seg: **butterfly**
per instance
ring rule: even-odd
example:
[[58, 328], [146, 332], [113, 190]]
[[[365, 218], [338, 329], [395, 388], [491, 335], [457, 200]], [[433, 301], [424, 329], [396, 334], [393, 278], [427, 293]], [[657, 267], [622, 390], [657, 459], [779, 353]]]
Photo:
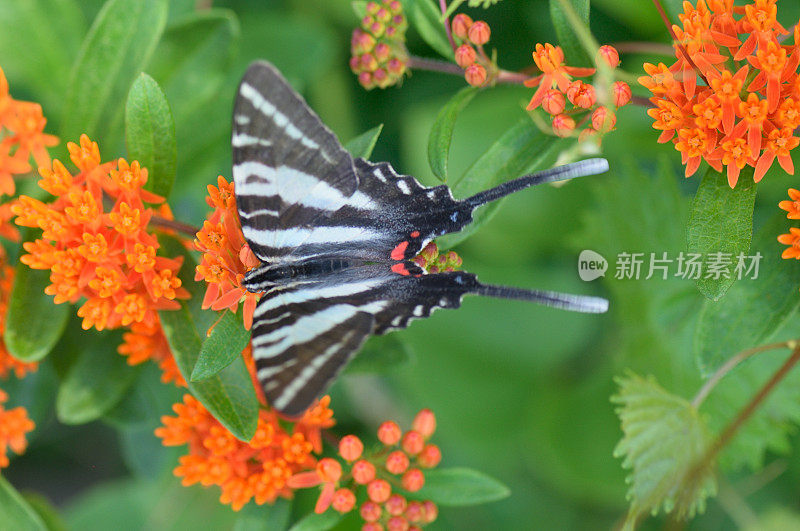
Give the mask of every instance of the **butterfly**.
[[370, 335], [407, 327], [412, 319], [427, 317], [437, 308], [458, 308], [464, 294], [527, 300], [566, 310], [596, 313], [607, 311], [606, 299], [481, 284], [474, 275], [463, 271], [428, 273], [411, 261], [434, 237], [458, 231], [471, 222], [474, 208], [536, 184], [601, 173], [609, 169], [606, 159], [590, 159], [515, 179], [465, 199], [455, 199], [446, 184], [427, 188], [410, 176], [398, 174], [389, 163], [353, 158], [274, 66], [264, 61], [251, 64], [239, 86], [233, 114], [232, 141], [234, 190], [243, 236], [262, 264], [247, 272], [242, 285], [249, 291], [262, 294], [253, 314], [252, 349], [258, 377], [270, 405], [289, 418], [301, 415], [325, 389]]

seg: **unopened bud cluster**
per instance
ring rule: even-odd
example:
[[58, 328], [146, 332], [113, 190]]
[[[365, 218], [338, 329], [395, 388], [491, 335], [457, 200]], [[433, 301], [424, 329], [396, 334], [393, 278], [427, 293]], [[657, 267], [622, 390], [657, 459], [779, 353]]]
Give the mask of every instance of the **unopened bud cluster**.
[[441, 450], [429, 441], [436, 428], [436, 420], [432, 411], [423, 408], [416, 416], [411, 429], [404, 433], [394, 421], [383, 422], [376, 435], [383, 446], [365, 454], [363, 443], [356, 435], [348, 435], [342, 438], [339, 444], [338, 453], [343, 462], [330, 458], [320, 460], [314, 472], [298, 474], [289, 479], [289, 485], [304, 486], [322, 485], [322, 491], [315, 510], [320, 513], [331, 507], [337, 512], [347, 513], [359, 506], [358, 511], [364, 521], [363, 530], [414, 530], [433, 522], [438, 516], [438, 507], [431, 501], [408, 500], [405, 494], [417, 492], [424, 486], [425, 480], [424, 470], [436, 467], [441, 460]]
[[457, 270], [462, 264], [462, 259], [453, 250], [446, 253], [440, 254], [437, 246], [434, 242], [429, 242], [412, 261], [417, 265], [424, 269], [429, 273], [449, 272]]
[[[483, 21], [473, 21], [467, 14], [459, 14], [454, 17], [451, 26], [453, 37], [460, 44], [455, 51], [455, 62], [464, 69], [466, 82], [473, 86], [482, 86], [488, 81], [488, 68], [491, 68], [491, 64], [483, 50], [483, 46], [489, 41], [491, 33], [489, 25]], [[478, 46], [478, 52], [474, 47]]]
[[[614, 129], [616, 122], [616, 109], [629, 103], [631, 96], [631, 90], [627, 83], [620, 81], [615, 82], [610, 86], [612, 108], [598, 104], [597, 91], [602, 89], [574, 77], [587, 77], [595, 74], [595, 68], [582, 68], [566, 66], [564, 62], [564, 53], [560, 47], [546, 43], [536, 45], [533, 57], [542, 74], [525, 82], [525, 86], [538, 88], [527, 108], [532, 110], [540, 106], [551, 116], [551, 122], [554, 133], [558, 136], [565, 137], [572, 136], [577, 127], [585, 126], [579, 137], [582, 140]], [[619, 56], [617, 50], [611, 46], [605, 45], [598, 50], [596, 63], [602, 62], [613, 69], [619, 65]], [[579, 121], [576, 125], [576, 116]]]
[[351, 41], [350, 69], [358, 76], [359, 83], [368, 90], [376, 87], [386, 88], [399, 82], [406, 70], [408, 61], [408, 54], [405, 47], [405, 33], [408, 25], [400, 0], [369, 1], [366, 6], [366, 14], [361, 21], [361, 28], [354, 29]]

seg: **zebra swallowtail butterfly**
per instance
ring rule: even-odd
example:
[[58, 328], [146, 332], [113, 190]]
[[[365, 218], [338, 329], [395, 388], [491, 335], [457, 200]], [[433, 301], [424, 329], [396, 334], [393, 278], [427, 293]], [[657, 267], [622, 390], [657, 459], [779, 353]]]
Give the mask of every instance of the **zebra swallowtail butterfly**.
[[259, 380], [272, 407], [288, 416], [299, 416], [327, 386], [370, 335], [406, 327], [412, 319], [426, 317], [436, 308], [458, 308], [464, 294], [521, 299], [572, 311], [598, 313], [608, 310], [604, 299], [481, 284], [474, 275], [466, 272], [427, 273], [410, 260], [435, 237], [458, 231], [471, 222], [473, 209], [532, 185], [600, 173], [609, 169], [605, 159], [591, 159], [522, 177], [462, 200], [455, 200], [447, 186], [424, 187], [412, 176], [400, 175], [386, 162], [376, 164], [360, 158], [353, 159], [332, 133], [270, 63], [256, 62], [249, 67], [238, 89], [233, 118], [232, 142], [235, 195], [244, 237], [262, 264], [245, 275], [244, 286], [252, 292], [263, 292], [253, 315], [252, 346]]

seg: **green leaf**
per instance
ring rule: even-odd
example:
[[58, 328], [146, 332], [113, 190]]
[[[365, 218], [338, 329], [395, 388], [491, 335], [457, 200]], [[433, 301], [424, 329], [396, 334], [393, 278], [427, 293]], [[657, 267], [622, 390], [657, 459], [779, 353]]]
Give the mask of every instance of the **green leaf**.
[[[584, 66], [588, 67], [593, 65], [593, 59], [588, 55], [581, 42], [575, 29], [564, 11], [562, 0], [549, 0], [551, 19], [557, 35], [559, 44], [563, 50], [567, 64], [575, 66]], [[590, 4], [590, 0], [567, 0], [582, 22], [587, 26], [589, 25]]]
[[240, 440], [249, 441], [255, 433], [258, 416], [258, 403], [252, 381], [242, 358], [236, 359], [216, 374], [200, 382], [191, 382], [190, 375], [197, 362], [203, 343], [202, 338], [219, 316], [216, 312], [202, 310], [201, 306], [205, 284], [193, 280], [196, 263], [194, 259], [179, 242], [169, 237], [159, 241], [169, 255], [184, 255], [184, 261], [179, 275], [183, 284], [191, 294], [191, 300], [181, 302], [181, 309], [176, 311], [163, 311], [159, 313], [164, 331], [181, 373], [188, 382], [189, 390], [209, 411], [223, 425]]
[[783, 246], [776, 241], [776, 235], [785, 230], [786, 215], [778, 212], [759, 232], [753, 244], [752, 256], [758, 253], [761, 257], [758, 261], [758, 278], [753, 279], [751, 274], [735, 284], [723, 299], [715, 302], [706, 300], [697, 325], [695, 352], [701, 372], [706, 378], [729, 358], [741, 350], [763, 344], [793, 314], [800, 304], [796, 291], [786, 287], [800, 285], [800, 268], [794, 260], [783, 260], [780, 256]]
[[[557, 137], [542, 133], [527, 116], [509, 130], [482, 155], [471, 166], [459, 180], [451, 180], [451, 187], [456, 197], [465, 197], [523, 175], [546, 168], [555, 162], [556, 156]], [[437, 240], [441, 248], [451, 248], [473, 234], [495, 214], [502, 201], [497, 201], [477, 209], [473, 214], [474, 221], [459, 233], [447, 235]]]
[[306, 516], [294, 524], [288, 531], [326, 531], [336, 526], [343, 517], [343, 515], [331, 509], [321, 514], [311, 513]]
[[56, 400], [56, 411], [58, 419], [65, 424], [83, 424], [97, 419], [110, 410], [123, 399], [138, 376], [139, 368], [129, 366], [125, 357], [116, 353], [116, 347], [121, 341], [121, 332], [103, 332], [85, 331], [77, 343], [67, 342], [66, 348], [79, 351], [78, 356], [67, 373], [59, 388]]
[[50, 503], [48, 499], [37, 493], [27, 492], [23, 494], [25, 500], [44, 522], [45, 526], [48, 531], [67, 531], [66, 526], [55, 507]]
[[260, 506], [253, 503], [249, 503], [238, 513], [238, 517], [235, 523], [233, 531], [268, 531], [278, 529], [286, 529], [288, 526], [292, 506], [292, 502], [282, 498], [278, 498], [273, 504]]
[[168, 197], [175, 180], [177, 153], [173, 117], [165, 95], [157, 83], [147, 73], [142, 73], [134, 82], [128, 95], [125, 111], [126, 141], [129, 159], [136, 160], [148, 170], [148, 178], [145, 189], [163, 197]]
[[425, 483], [423, 487], [418, 493], [421, 498], [428, 499], [442, 506], [465, 506], [491, 502], [505, 498], [510, 495], [510, 489], [495, 479], [481, 472], [466, 468], [445, 468], [425, 471]]
[[632, 470], [627, 480], [630, 485], [628, 497], [631, 503], [625, 528], [632, 528], [639, 516], [651, 512], [655, 515], [661, 508], [666, 513], [674, 513], [675, 518], [682, 519], [704, 512], [707, 498], [716, 494], [716, 481], [711, 468], [707, 466], [698, 467], [710, 445], [710, 434], [698, 411], [686, 400], [663, 390], [652, 377], [646, 379], [631, 373], [618, 379], [619, 393], [610, 399], [618, 406], [617, 411], [624, 434], [614, 452], [615, 457], [624, 457], [622, 467]]
[[204, 340], [200, 352], [197, 362], [191, 374], [191, 381], [197, 381], [204, 380], [214, 375], [232, 363], [236, 358], [241, 356], [242, 351], [248, 344], [251, 336], [250, 331], [245, 329], [241, 318], [231, 312], [227, 311], [212, 330], [211, 335]]
[[17, 531], [37, 530], [46, 531], [47, 527], [42, 519], [37, 512], [33, 509], [7, 480], [0, 476], [0, 515], [2, 515], [2, 523], [5, 528]]
[[451, 47], [443, 24], [440, 20], [441, 14], [440, 10], [434, 5], [433, 0], [407, 0], [404, 5], [406, 13], [412, 26], [416, 29], [425, 42], [441, 55], [449, 59], [454, 58], [454, 53]]
[[446, 103], [439, 112], [431, 130], [428, 143], [428, 158], [433, 174], [443, 182], [447, 181], [448, 160], [455, 122], [458, 116], [478, 92], [478, 87], [465, 87]]
[[408, 363], [412, 360], [412, 354], [408, 345], [395, 334], [380, 336], [374, 336], [369, 339], [364, 346], [348, 364], [345, 369], [345, 373], [383, 373]]
[[65, 100], [65, 112], [61, 137], [65, 140], [75, 140], [84, 132], [94, 139], [105, 139], [121, 116], [126, 96], [134, 79], [141, 71], [156, 47], [167, 19], [167, 0], [109, 0], [100, 11], [83, 43], [72, 72]]
[[6, 320], [4, 339], [6, 346], [13, 356], [23, 361], [38, 361], [45, 357], [57, 343], [63, 332], [71, 309], [68, 304], [54, 304], [52, 297], [44, 293], [44, 289], [50, 284], [48, 270], [34, 270], [19, 261], [16, 267]]
[[352, 139], [345, 144], [345, 147], [355, 159], [359, 157], [366, 159], [369, 159], [380, 135], [383, 128], [383, 124], [381, 124], [363, 133]]
[[[708, 170], [701, 182], [692, 204], [687, 230], [687, 245], [689, 253], [696, 253], [702, 255], [702, 266], [699, 277], [696, 281], [697, 288], [706, 298], [715, 301], [721, 298], [735, 281], [734, 277], [728, 278], [722, 276], [715, 278], [716, 274], [712, 271], [708, 271], [708, 263], [716, 256], [726, 255], [735, 257], [739, 253], [747, 253], [750, 247], [754, 204], [756, 192], [756, 185], [753, 181], [753, 168], [747, 167], [742, 171], [735, 189], [731, 189], [725, 175], [712, 169]], [[711, 253], [723, 253], [719, 255]]]
[[366, 10], [367, 0], [356, 0], [351, 2], [352, 9], [356, 16], [359, 20], [366, 16]]

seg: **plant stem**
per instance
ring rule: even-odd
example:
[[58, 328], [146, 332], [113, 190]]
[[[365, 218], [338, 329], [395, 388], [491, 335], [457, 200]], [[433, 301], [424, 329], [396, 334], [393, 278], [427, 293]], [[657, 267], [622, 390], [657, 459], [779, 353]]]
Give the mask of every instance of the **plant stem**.
[[200, 229], [191, 225], [177, 221], [164, 218], [159, 216], [153, 215], [150, 220], [150, 224], [156, 227], [177, 231], [188, 235], [194, 237]]
[[681, 53], [700, 78], [704, 81], [707, 86], [710, 86], [707, 79], [700, 70], [691, 58], [682, 43], [678, 39], [673, 30], [672, 25], [661, 4], [660, 0], [653, 0], [654, 4], [666, 26], [673, 40], [678, 47]]
[[447, 36], [452, 49], [455, 53], [456, 48], [456, 44], [452, 35], [450, 23], [448, 17], [446, 16], [447, 8], [447, 4], [446, 0], [439, 0], [440, 9], [444, 18], [444, 24]]
[[627, 41], [623, 42], [617, 42], [610, 44], [621, 53], [645, 53], [672, 56], [674, 55], [674, 49], [668, 45], [663, 43], [659, 43], [642, 41]]
[[769, 344], [759, 346], [741, 351], [726, 361], [709, 379], [698, 392], [692, 401], [692, 406], [697, 409], [720, 380], [734, 368], [743, 361], [758, 353], [783, 348], [793, 349], [797, 347], [800, 340], [791, 340], [789, 341]]
[[[416, 56], [409, 56], [408, 67], [412, 69], [424, 70], [460, 76], [464, 76], [464, 70], [454, 63], [433, 59], [424, 58]], [[525, 74], [503, 70], [499, 70], [495, 79], [496, 83], [513, 84], [521, 84], [528, 78]]]

